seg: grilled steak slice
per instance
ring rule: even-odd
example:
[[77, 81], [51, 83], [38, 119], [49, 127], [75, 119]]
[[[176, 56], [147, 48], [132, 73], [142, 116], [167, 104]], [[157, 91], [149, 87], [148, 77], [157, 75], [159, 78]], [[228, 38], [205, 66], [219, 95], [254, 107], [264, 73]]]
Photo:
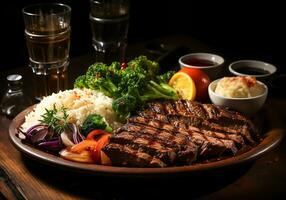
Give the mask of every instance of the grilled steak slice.
[[177, 101], [155, 102], [147, 104], [147, 108], [138, 112], [138, 116], [131, 117], [125, 125], [116, 131], [114, 135], [110, 138], [110, 142], [102, 149], [107, 156], [111, 159], [113, 165], [121, 166], [144, 167], [161, 167], [181, 165], [189, 165], [197, 161], [204, 160], [208, 158], [217, 158], [223, 155], [235, 155], [239, 149], [243, 148], [247, 144], [254, 144], [257, 136], [256, 131], [251, 121], [239, 114], [213, 105], [183, 100]]
[[[143, 131], [146, 131], [146, 127], [151, 126], [158, 129], [163, 130], [160, 132], [164, 132], [166, 131], [171, 132], [174, 134], [181, 134], [181, 133], [190, 135], [192, 143], [193, 142], [200, 147], [200, 146], [204, 145], [207, 145], [213, 151], [206, 153], [205, 149], [203, 152], [198, 151], [200, 152], [197, 153], [201, 156], [211, 156], [215, 155], [217, 156], [222, 154], [226, 152], [228, 152], [234, 155], [236, 154], [237, 150], [234, 141], [230, 140], [227, 138], [211, 137], [216, 134], [215, 133], [211, 133], [205, 134], [199, 130], [200, 129], [194, 127], [192, 128], [188, 127], [188, 128], [177, 126], [174, 122], [173, 124], [163, 123], [155, 119], [150, 119], [137, 116], [139, 117], [134, 117], [129, 119], [128, 121], [133, 124], [137, 123], [140, 124], [145, 125]], [[138, 126], [137, 124], [135, 125], [132, 126]], [[229, 145], [224, 145], [227, 144]]]
[[191, 129], [195, 127], [199, 129], [202, 133], [207, 131], [212, 134], [219, 133], [225, 134], [225, 137], [233, 138], [234, 139], [235, 137], [236, 142], [240, 143], [240, 145], [242, 145], [246, 142], [250, 144], [254, 144], [255, 142], [253, 138], [251, 136], [247, 128], [236, 129], [228, 127], [225, 127], [218, 124], [209, 122], [209, 121], [198, 118], [199, 117], [192, 116], [186, 117], [188, 116], [170, 115], [164, 115], [156, 113], [153, 112], [149, 110], [144, 110], [146, 111], [140, 111], [139, 114], [141, 116], [150, 119], [155, 119], [163, 122], [172, 124], [175, 126], [182, 127], [186, 127], [186, 129], [188, 129], [187, 127], [191, 128]]
[[125, 125], [119, 130], [121, 131], [123, 130], [131, 132], [136, 135], [140, 137], [147, 138], [154, 141], [157, 141], [163, 145], [168, 147], [174, 149], [177, 154], [176, 158], [175, 158], [174, 162], [184, 164], [189, 164], [194, 160], [196, 159], [197, 151], [198, 146], [194, 143], [192, 142], [190, 137], [188, 133], [185, 131], [177, 132], [179, 131], [167, 131], [174, 126], [168, 124], [164, 124], [165, 130], [163, 130], [155, 126], [155, 127], [150, 126], [146, 124], [141, 124], [129, 123]]
[[[159, 128], [160, 129], [164, 129], [172, 131], [175, 131], [179, 129], [184, 131], [186, 132], [190, 131], [197, 132], [209, 137], [212, 137], [220, 139], [231, 140], [235, 143], [237, 147], [241, 147], [244, 145], [244, 141], [243, 137], [234, 133], [228, 133], [217, 131], [211, 131], [208, 129], [204, 129], [204, 128], [201, 123], [200, 125], [200, 129], [195, 122], [193, 126], [190, 119], [190, 121], [187, 121], [186, 117], [179, 118], [181, 119], [178, 119], [178, 117], [169, 118], [170, 123], [166, 123], [165, 121], [161, 121], [156, 119], [142, 117], [140, 116], [136, 116], [131, 118], [130, 118], [129, 117], [128, 122], [133, 123], [145, 124], [150, 126]], [[157, 118], [162, 119], [162, 116]]]
[[[155, 158], [165, 165], [170, 166], [177, 164], [184, 165], [188, 165], [196, 159], [198, 146], [194, 143], [190, 141], [190, 137], [188, 133], [172, 132], [155, 128], [150, 126], [139, 124], [128, 123], [118, 130], [114, 136], [110, 138], [110, 141], [103, 150], [111, 159], [112, 163], [118, 165], [123, 165], [126, 160], [125, 158], [128, 157], [128, 162], [134, 163], [137, 156], [131, 156], [130, 151], [126, 152], [126, 155], [122, 149], [116, 148], [110, 147], [115, 144], [119, 144], [130, 148], [134, 151], [143, 152], [149, 155], [150, 157]], [[125, 156], [122, 156], [122, 162], [119, 162], [118, 157], [113, 163], [114, 156], [116, 155], [115, 151], [120, 151], [119, 154]], [[145, 159], [145, 164], [141, 166], [144, 167], [147, 161]], [[134, 166], [134, 164], [130, 164], [130, 166]], [[151, 162], [151, 159], [148, 160]], [[157, 165], [158, 167], [161, 165]]]
[[237, 126], [248, 124], [252, 130], [254, 127], [250, 120], [239, 114], [240, 113], [230, 111], [219, 107], [212, 104], [202, 104], [197, 102], [185, 100], [180, 100], [176, 101], [153, 102], [148, 104], [147, 107], [154, 112], [162, 114], [169, 114], [174, 115], [178, 114], [182, 116], [195, 116], [199, 118], [204, 119], [211, 121], [217, 122], [217, 123], [222, 125]]
[[[202, 150], [202, 153], [199, 149], [198, 154], [200, 157], [211, 156], [218, 156], [222, 154], [227, 151], [235, 154], [237, 151], [234, 142], [231, 148], [225, 146], [223, 142], [218, 140], [218, 139], [206, 136], [198, 132], [192, 132], [181, 129], [177, 129], [173, 126], [169, 124], [165, 124], [156, 126], [150, 127], [149, 124], [138, 124], [132, 123], [124, 126], [124, 130], [132, 130], [138, 133], [143, 137], [145, 137], [141, 135], [151, 134], [155, 134], [156, 140], [158, 136], [161, 140], [161, 142], [168, 141], [173, 141], [179, 146], [179, 150], [176, 145], [171, 147], [180, 151], [186, 151], [185, 149], [186, 147], [188, 152], [192, 152], [188, 148], [192, 147], [191, 150], [193, 150], [196, 146]], [[204, 145], [213, 151], [209, 152], [200, 147]], [[181, 156], [185, 154], [181, 152]]]
[[159, 159], [148, 154], [140, 150], [136, 150], [131, 148], [130, 146], [114, 143], [110, 143], [103, 148], [104, 152], [109, 156], [111, 160], [113, 165], [120, 166], [141, 167], [165, 167], [168, 165]]
[[167, 164], [171, 164], [173, 163], [176, 156], [176, 151], [171, 148], [164, 145], [150, 137], [138, 137], [138, 135], [125, 131], [123, 131], [115, 137], [112, 137], [110, 141], [112, 143], [122, 144], [123, 145], [127, 145], [132, 148], [136, 150], [145, 152], [152, 156], [153, 157], [157, 157], [165, 163]]
[[184, 100], [179, 100], [177, 101], [154, 102], [148, 104], [147, 107], [151, 110], [156, 113], [172, 115], [178, 114], [182, 116], [195, 116], [199, 118], [214, 122], [224, 126], [239, 126], [247, 124], [251, 130], [254, 127], [250, 120], [239, 114], [240, 113], [230, 111], [219, 107], [212, 104], [202, 104], [197, 102]]
[[246, 142], [250, 144], [254, 144], [258, 136], [252, 122], [243, 116], [235, 112], [232, 112], [225, 109], [219, 108], [217, 106], [209, 104], [201, 104], [197, 102], [182, 100], [178, 101], [169, 101], [161, 103], [159, 102], [154, 102], [147, 105], [148, 109], [143, 110], [138, 113], [140, 116], [149, 117], [157, 119], [161, 121], [170, 122], [170, 123], [174, 120], [183, 120], [189, 124], [196, 127], [200, 127], [204, 126], [204, 129], [207, 129], [211, 131], [220, 132], [239, 134], [244, 138]]

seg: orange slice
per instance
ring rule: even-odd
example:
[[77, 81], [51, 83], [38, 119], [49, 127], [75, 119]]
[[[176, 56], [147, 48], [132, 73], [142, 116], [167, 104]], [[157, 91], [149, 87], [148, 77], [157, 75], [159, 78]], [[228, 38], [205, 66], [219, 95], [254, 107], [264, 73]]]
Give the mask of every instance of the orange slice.
[[195, 84], [192, 78], [187, 74], [183, 72], [176, 72], [172, 77], [169, 82], [169, 85], [176, 89], [178, 93], [180, 98], [188, 100], [194, 100], [196, 96], [196, 89]]

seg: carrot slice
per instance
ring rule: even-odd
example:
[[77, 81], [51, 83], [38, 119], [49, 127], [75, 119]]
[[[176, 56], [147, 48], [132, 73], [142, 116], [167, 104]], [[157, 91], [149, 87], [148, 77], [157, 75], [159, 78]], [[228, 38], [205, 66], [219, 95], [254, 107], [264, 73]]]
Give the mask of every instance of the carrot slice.
[[97, 141], [91, 140], [83, 140], [83, 141], [71, 147], [70, 151], [72, 152], [79, 153], [85, 150], [89, 150], [90, 151], [95, 150], [98, 143]]
[[93, 159], [94, 159], [96, 163], [101, 163], [101, 150], [109, 141], [109, 137], [110, 139], [111, 134], [106, 134], [102, 136], [101, 137], [98, 141], [98, 143], [95, 148], [93, 152]]
[[89, 140], [94, 140], [98, 139], [98, 136], [105, 134], [110, 134], [108, 132], [98, 129], [92, 131], [87, 135], [86, 139]]

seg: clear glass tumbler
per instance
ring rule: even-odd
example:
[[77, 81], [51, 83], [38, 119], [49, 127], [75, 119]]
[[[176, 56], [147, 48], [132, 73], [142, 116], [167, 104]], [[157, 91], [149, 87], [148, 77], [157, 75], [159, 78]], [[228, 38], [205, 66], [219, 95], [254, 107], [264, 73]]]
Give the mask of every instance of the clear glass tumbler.
[[71, 8], [67, 5], [56, 3], [47, 3], [45, 4], [36, 4], [25, 7], [22, 11], [24, 16], [26, 41], [29, 54], [29, 64], [34, 74], [36, 91], [35, 98], [41, 100], [43, 96], [49, 95], [54, 92], [67, 89], [68, 77], [67, 71], [69, 63], [70, 35], [71, 30], [70, 25]]
[[108, 64], [114, 61], [124, 62], [125, 56], [125, 52], [127, 44], [127, 37], [129, 22], [129, 0], [90, 0], [90, 19], [92, 34], [92, 43], [94, 48], [96, 52], [96, 62], [104, 62]]

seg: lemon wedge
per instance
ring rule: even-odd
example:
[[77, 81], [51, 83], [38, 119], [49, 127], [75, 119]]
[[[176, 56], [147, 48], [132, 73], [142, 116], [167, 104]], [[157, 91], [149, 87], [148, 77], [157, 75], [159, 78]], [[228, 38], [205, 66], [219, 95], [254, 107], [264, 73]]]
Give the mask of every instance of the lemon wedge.
[[187, 74], [183, 72], [176, 72], [172, 77], [169, 82], [169, 85], [176, 89], [178, 93], [180, 98], [183, 99], [190, 100], [194, 100], [196, 96], [196, 89], [195, 84], [192, 78]]

